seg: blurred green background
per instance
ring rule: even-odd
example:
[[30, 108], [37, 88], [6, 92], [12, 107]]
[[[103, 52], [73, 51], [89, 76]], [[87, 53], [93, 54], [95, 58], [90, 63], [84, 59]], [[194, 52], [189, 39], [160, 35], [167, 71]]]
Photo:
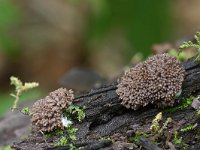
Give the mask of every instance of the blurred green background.
[[40, 83], [40, 88], [36, 91], [27, 93], [23, 98], [24, 101], [37, 98], [46, 93], [40, 91], [47, 91], [52, 90], [59, 86], [58, 81], [66, 72], [75, 67], [85, 67], [93, 69], [106, 78], [112, 78], [118, 74], [125, 65], [129, 63], [134, 56], [139, 55], [143, 59], [151, 54], [152, 45], [156, 43], [171, 42], [183, 36], [192, 34], [199, 29], [200, 22], [199, 15], [200, 1], [196, 0], [187, 1], [187, 0], [176, 1], [168, 0], [155, 0], [151, 1], [133, 0], [87, 0], [83, 1], [79, 0], [50, 0], [46, 1], [36, 0], [0, 0], [0, 116], [10, 107], [12, 99], [9, 95], [10, 91], [14, 89], [9, 86], [9, 77], [13, 75], [18, 77], [24, 81], [36, 81]]

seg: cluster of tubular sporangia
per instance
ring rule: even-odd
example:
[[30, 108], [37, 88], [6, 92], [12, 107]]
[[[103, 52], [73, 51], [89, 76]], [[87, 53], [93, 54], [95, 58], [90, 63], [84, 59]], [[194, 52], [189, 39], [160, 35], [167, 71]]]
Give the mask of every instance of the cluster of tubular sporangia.
[[31, 119], [32, 124], [33, 128], [34, 129], [45, 132], [49, 132], [54, 130], [55, 129], [59, 129], [57, 128], [63, 129], [64, 127], [62, 123], [61, 118], [63, 114], [63, 112], [72, 102], [74, 98], [74, 95], [72, 90], [68, 90], [64, 88], [60, 88], [52, 92], [47, 96], [43, 99], [41, 99], [35, 102], [32, 108]]
[[136, 110], [141, 106], [145, 106], [150, 103], [155, 105], [160, 108], [168, 107], [169, 106], [173, 106], [175, 102], [175, 97], [177, 93], [181, 91], [183, 80], [184, 82], [185, 71], [184, 67], [180, 64], [182, 63], [174, 57], [170, 56], [167, 54], [159, 54], [149, 58], [145, 61], [136, 65], [136, 66], [132, 68], [124, 74], [118, 82], [117, 88], [118, 87], [116, 91], [122, 101], [122, 103], [126, 108], [130, 108]]

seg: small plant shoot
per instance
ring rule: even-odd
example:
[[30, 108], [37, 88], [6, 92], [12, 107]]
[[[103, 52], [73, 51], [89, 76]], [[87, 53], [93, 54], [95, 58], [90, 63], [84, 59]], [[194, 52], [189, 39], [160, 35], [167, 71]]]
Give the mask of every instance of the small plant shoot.
[[31, 110], [27, 107], [23, 107], [25, 108], [22, 108], [21, 112], [26, 115], [30, 115], [31, 114]]
[[12, 76], [10, 78], [10, 84], [15, 86], [15, 93], [11, 93], [10, 95], [15, 98], [15, 100], [12, 107], [12, 111], [14, 111], [17, 107], [17, 105], [19, 101], [20, 97], [22, 94], [24, 92], [31, 89], [39, 86], [39, 83], [35, 82], [26, 82], [23, 84], [21, 80], [16, 77]]
[[182, 132], [187, 132], [192, 130], [196, 128], [197, 126], [197, 124], [192, 125], [194, 124], [188, 124], [188, 125], [180, 130]]
[[69, 146], [71, 150], [73, 150], [77, 149], [72, 143], [72, 141], [76, 140], [76, 138], [75, 133], [76, 133], [78, 129], [77, 128], [73, 128], [70, 124], [69, 126], [64, 129], [66, 130], [61, 131], [63, 130], [57, 130], [56, 129], [55, 134], [61, 136], [61, 138], [53, 145], [56, 146]]
[[162, 119], [162, 112], [161, 112], [159, 113], [155, 116], [155, 117], [152, 122], [152, 124], [150, 128], [151, 131], [153, 132], [157, 132], [160, 128], [159, 123]]

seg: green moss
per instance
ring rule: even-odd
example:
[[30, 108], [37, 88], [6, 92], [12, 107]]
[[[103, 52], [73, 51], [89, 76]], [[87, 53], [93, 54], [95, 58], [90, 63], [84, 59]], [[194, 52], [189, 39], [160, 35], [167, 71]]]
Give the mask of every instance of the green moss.
[[135, 136], [130, 139], [130, 142], [139, 142], [141, 137], [147, 137], [145, 138], [149, 137], [149, 134], [142, 132], [138, 132], [140, 133], [136, 133]]
[[[73, 128], [70, 124], [68, 127], [66, 127], [64, 131], [62, 130], [58, 130], [54, 131], [54, 135], [55, 134], [62, 137], [60, 139], [59, 141], [55, 143], [55, 146], [65, 146], [73, 143], [70, 142], [76, 140], [76, 136], [75, 135], [78, 130], [77, 128]], [[65, 132], [67, 135], [68, 136], [65, 136]]]
[[170, 112], [172, 113], [178, 111], [178, 110], [182, 110], [186, 108], [191, 106], [193, 99], [193, 97], [188, 97], [190, 98], [186, 98], [182, 100], [181, 101], [177, 106], [170, 108], [165, 109], [163, 112], [167, 113]]
[[[59, 136], [60, 138], [56, 143], [55, 141], [54, 146], [69, 146], [70, 148], [70, 150], [78, 149], [73, 145], [72, 141], [76, 140], [76, 136], [75, 135], [78, 130], [78, 129], [73, 127], [72, 124], [74, 123], [72, 123], [63, 129], [65, 130], [57, 129], [56, 130], [46, 133], [45, 134], [45, 135], [47, 138], [53, 136]], [[67, 119], [71, 121], [74, 117], [75, 118], [79, 121], [82, 121], [85, 117], [84, 108], [82, 108], [82, 109], [77, 106], [73, 105], [71, 105], [64, 111], [64, 115], [68, 118]]]
[[74, 115], [79, 122], [83, 120], [85, 118], [85, 114], [84, 111], [85, 107], [81, 108], [77, 106], [71, 104], [64, 112], [64, 113], [68, 119], [72, 119], [72, 118]]
[[198, 109], [196, 113], [198, 117], [199, 115], [200, 117], [200, 109]]
[[184, 127], [179, 131], [183, 132], [187, 132], [193, 130], [196, 126], [197, 125], [189, 124], [188, 125]]
[[182, 140], [182, 137], [179, 137], [178, 133], [176, 130], [173, 134], [173, 140], [174, 144], [179, 145], [181, 145], [184, 150], [187, 149], [188, 145]]
[[53, 144], [55, 147], [60, 146], [69, 146], [71, 150], [79, 149], [77, 148], [73, 145], [72, 141], [76, 140], [76, 136], [75, 135], [78, 130], [77, 128], [72, 127], [72, 125], [70, 125], [66, 127], [65, 126], [64, 130], [60, 129], [56, 129], [50, 132], [48, 132], [44, 133], [45, 138], [49, 138], [55, 136], [61, 137], [60, 138], [60, 139], [54, 143]]
[[60, 140], [54, 145], [57, 146], [65, 146], [69, 144], [68, 141], [68, 139], [66, 137], [62, 136]]
[[180, 137], [178, 136], [178, 132], [176, 130], [173, 135], [173, 142], [176, 144], [181, 144], [182, 142], [182, 137]]

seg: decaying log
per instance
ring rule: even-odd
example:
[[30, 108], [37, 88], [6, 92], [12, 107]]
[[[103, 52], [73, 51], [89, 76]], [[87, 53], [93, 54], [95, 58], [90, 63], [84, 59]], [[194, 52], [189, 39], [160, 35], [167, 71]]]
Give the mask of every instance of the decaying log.
[[[135, 111], [133, 110], [127, 109], [121, 105], [121, 101], [115, 91], [116, 89], [117, 82], [112, 83], [114, 84], [104, 86], [101, 88], [92, 90], [88, 93], [75, 98], [74, 104], [81, 107], [86, 106], [86, 108], [84, 111], [86, 116], [84, 120], [80, 123], [78, 122], [74, 122], [74, 126], [78, 128], [78, 131], [76, 135], [77, 139], [78, 140], [73, 143], [79, 147], [81, 142], [83, 149], [101, 149], [99, 148], [113, 149], [113, 144], [105, 140], [99, 140], [103, 138], [115, 136], [116, 133], [120, 133], [122, 137], [127, 137], [133, 131], [141, 129], [143, 130], [148, 127], [154, 117], [158, 112], [162, 111], [162, 109], [158, 109], [151, 106], [144, 107], [139, 109]], [[183, 84], [181, 96], [177, 99], [177, 103], [180, 102], [183, 97], [186, 97], [194, 94], [198, 94], [200, 90], [200, 62], [194, 62], [194, 58], [192, 58], [183, 64], [186, 70], [186, 75], [185, 80]], [[165, 113], [163, 118], [165, 119], [170, 116], [173, 120], [178, 122], [183, 119], [186, 120], [190, 120], [194, 115], [195, 111], [191, 108], [187, 108], [170, 114]], [[29, 140], [25, 140], [14, 144], [16, 149], [25, 149], [23, 145], [27, 145], [32, 142]], [[58, 149], [51, 147], [42, 147], [45, 149]], [[133, 147], [132, 149], [138, 149]]]

